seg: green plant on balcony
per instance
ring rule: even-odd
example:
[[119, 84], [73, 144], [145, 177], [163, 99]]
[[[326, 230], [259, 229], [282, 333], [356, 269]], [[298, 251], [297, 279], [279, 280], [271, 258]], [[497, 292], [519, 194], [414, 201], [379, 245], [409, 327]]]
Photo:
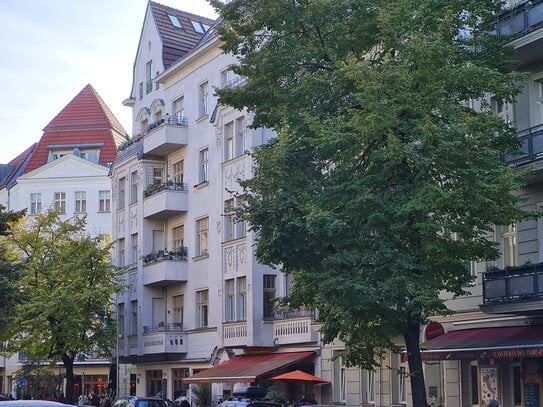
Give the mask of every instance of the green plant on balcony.
[[144, 199], [146, 197], [147, 197], [151, 196], [156, 193], [162, 191], [164, 188], [164, 184], [160, 183], [154, 183], [149, 185], [148, 185], [146, 189], [143, 192]]

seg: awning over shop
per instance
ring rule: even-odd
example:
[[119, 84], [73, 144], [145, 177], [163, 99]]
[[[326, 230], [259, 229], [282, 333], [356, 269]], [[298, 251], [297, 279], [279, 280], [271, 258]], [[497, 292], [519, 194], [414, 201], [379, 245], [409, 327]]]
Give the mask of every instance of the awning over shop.
[[257, 377], [292, 365], [303, 360], [315, 356], [314, 351], [304, 352], [276, 353], [252, 355], [242, 355], [213, 367], [200, 372], [190, 377], [182, 379], [185, 383], [200, 383], [219, 382], [238, 383], [255, 382]]
[[421, 345], [423, 360], [494, 359], [536, 357], [543, 357], [543, 326], [516, 326], [512, 327], [503, 327], [481, 328], [451, 331], [436, 337], [426, 342]]

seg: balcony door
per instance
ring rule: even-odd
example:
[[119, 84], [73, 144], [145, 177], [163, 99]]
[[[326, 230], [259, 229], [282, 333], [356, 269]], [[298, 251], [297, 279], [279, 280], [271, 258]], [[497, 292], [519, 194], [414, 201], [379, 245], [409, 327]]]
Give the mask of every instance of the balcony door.
[[165, 307], [164, 298], [153, 298], [152, 301], [152, 327], [163, 327], [165, 324]]

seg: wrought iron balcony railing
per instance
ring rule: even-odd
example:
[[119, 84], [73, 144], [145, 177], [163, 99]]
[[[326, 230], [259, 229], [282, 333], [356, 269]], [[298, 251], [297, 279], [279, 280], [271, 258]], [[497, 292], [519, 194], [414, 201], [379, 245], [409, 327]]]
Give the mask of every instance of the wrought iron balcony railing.
[[543, 263], [538, 263], [509, 268], [501, 270], [486, 272], [483, 277], [483, 305], [495, 304], [514, 303], [528, 301], [543, 300]]
[[543, 0], [536, 0], [534, 1], [527, 1], [515, 7], [501, 15], [496, 25], [496, 31], [502, 35], [518, 35], [525, 34], [543, 26]]
[[522, 144], [520, 150], [521, 154], [512, 156], [505, 156], [505, 162], [509, 164], [520, 164], [532, 161], [533, 159], [543, 158], [543, 125], [539, 125], [518, 132], [517, 134]]

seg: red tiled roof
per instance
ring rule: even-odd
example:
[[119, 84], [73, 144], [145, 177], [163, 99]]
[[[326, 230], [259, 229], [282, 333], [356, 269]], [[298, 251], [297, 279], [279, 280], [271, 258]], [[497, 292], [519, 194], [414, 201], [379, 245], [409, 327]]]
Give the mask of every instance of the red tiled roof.
[[92, 86], [88, 83], [68, 104], [61, 112], [56, 115], [44, 129], [44, 133], [40, 140], [36, 149], [24, 171], [27, 173], [47, 163], [49, 152], [48, 147], [64, 145], [69, 146], [91, 144], [97, 144], [102, 145], [100, 153], [100, 164], [105, 165], [114, 161], [118, 146], [127, 140], [127, 133], [108, 107]]
[[28, 159], [34, 151], [38, 143], [34, 143], [20, 154], [8, 163], [4, 165], [9, 168], [9, 172], [0, 180], [0, 188], [6, 187], [10, 182], [15, 177], [23, 170], [23, 166], [27, 163]]
[[[161, 38], [163, 43], [163, 62], [165, 69], [169, 68], [172, 64], [182, 57], [194, 48], [204, 35], [195, 31], [191, 22], [191, 20], [211, 26], [216, 20], [186, 12], [151, 1], [149, 3]], [[177, 17], [183, 28], [178, 28], [174, 27], [168, 15]]]

